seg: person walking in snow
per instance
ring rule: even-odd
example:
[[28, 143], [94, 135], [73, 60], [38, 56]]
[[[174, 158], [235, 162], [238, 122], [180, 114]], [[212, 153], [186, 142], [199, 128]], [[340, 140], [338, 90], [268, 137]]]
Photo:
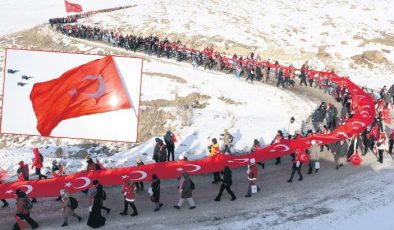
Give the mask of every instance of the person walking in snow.
[[75, 198], [69, 196], [65, 189], [61, 189], [60, 192], [61, 199], [63, 202], [62, 212], [63, 214], [64, 220], [62, 225], [60, 226], [63, 227], [68, 226], [68, 218], [71, 217], [75, 217], [78, 221], [79, 223], [82, 219], [83, 218], [73, 212], [78, 207], [74, 207], [72, 206], [76, 204], [73, 204], [71, 200], [75, 200], [76, 202]]
[[394, 142], [394, 127], [391, 131], [389, 138], [389, 149], [388, 149], [390, 156], [392, 153]]
[[103, 193], [99, 193], [97, 187], [98, 189], [99, 182], [96, 180], [93, 181], [93, 186], [89, 189], [88, 193], [89, 199], [89, 215], [87, 223], [88, 226], [92, 228], [98, 228], [105, 225], [106, 220], [107, 219], [102, 216], [101, 212], [101, 208], [103, 197], [102, 198]]
[[231, 195], [231, 200], [233, 201], [237, 198], [231, 189], [232, 181], [232, 173], [231, 169], [227, 166], [225, 166], [223, 173], [223, 177], [221, 186], [219, 190], [219, 192], [215, 199], [215, 201], [220, 201], [221, 197], [223, 193], [224, 189]]
[[154, 210], [155, 212], [160, 210], [160, 209], [163, 205], [160, 201], [160, 180], [155, 173], [154, 175], [153, 173], [152, 177], [151, 188], [150, 186], [151, 194], [151, 201], [155, 203], [155, 208]]
[[156, 143], [153, 154], [153, 160], [155, 160], [155, 162], [165, 162], [167, 158], [166, 146], [163, 141], [163, 140], [159, 138], [155, 138]]
[[261, 189], [256, 184], [258, 173], [258, 167], [257, 169], [255, 158], [251, 158], [250, 161], [249, 165], [247, 167], [248, 182], [249, 182], [247, 194], [244, 196], [247, 197], [247, 198], [252, 196], [252, 187], [256, 186], [257, 188], [257, 192]]
[[222, 152], [226, 153], [226, 152], [230, 154], [231, 156], [231, 152], [230, 148], [231, 144], [233, 141], [233, 137], [228, 131], [228, 129], [225, 129], [223, 134], [219, 134], [223, 137], [224, 151]]
[[307, 81], [306, 83], [307, 77], [307, 70], [308, 72], [308, 68], [305, 63], [301, 68], [301, 72], [300, 76], [299, 76], [301, 80], [300, 82], [300, 86], [302, 86], [303, 83], [306, 87], [307, 85]]
[[174, 161], [174, 154], [175, 148], [174, 139], [174, 135], [171, 131], [167, 131], [164, 137], [164, 139], [166, 146], [168, 157], [167, 156], [167, 161], [170, 161], [170, 157], [172, 156], [172, 161]]
[[[212, 157], [216, 155], [220, 154], [219, 144], [217, 143], [217, 139], [215, 138], [212, 139], [212, 143], [208, 148], [209, 152], [209, 156]], [[212, 184], [215, 184], [219, 182], [220, 180], [220, 172], [214, 172], [213, 177], [214, 175], [214, 181], [213, 179]]]
[[383, 161], [383, 154], [386, 148], [386, 138], [385, 133], [381, 132], [383, 133], [380, 133], [380, 136], [376, 143], [376, 145], [378, 152], [378, 160], [382, 165]]
[[[262, 148], [259, 141], [256, 139], [254, 139], [253, 145], [251, 149], [251, 153], [255, 152], [255, 151], [260, 149]], [[264, 162], [259, 162], [256, 164], [259, 164], [262, 168], [263, 170], [265, 166]]]
[[278, 88], [281, 84], [282, 88], [285, 88], [284, 84], [283, 69], [281, 69], [283, 68], [279, 69], [279, 71], [277, 75], [277, 86]]
[[35, 173], [39, 178], [40, 181], [43, 178], [47, 179], [47, 176], [41, 174], [41, 169], [43, 166], [43, 162], [44, 160], [42, 155], [39, 151], [38, 148], [33, 148], [34, 157], [33, 159], [33, 163], [31, 168], [32, 170], [35, 166]]
[[196, 207], [195, 203], [192, 197], [192, 191], [193, 191], [195, 187], [194, 182], [190, 179], [190, 175], [186, 172], [182, 172], [182, 175], [179, 182], [178, 191], [180, 195], [180, 199], [177, 205], [174, 206], [174, 208], [179, 209], [181, 208], [183, 203], [185, 199], [188, 201], [190, 207], [188, 208], [191, 209], [197, 208]]
[[[19, 189], [17, 189], [16, 192], [17, 197], [16, 200], [16, 216], [22, 220], [24, 220], [34, 229], [38, 228], [39, 226], [35, 220], [31, 218], [30, 213], [30, 212], [33, 207], [33, 205], [29, 198], [27, 198], [26, 193]], [[19, 223], [15, 223], [13, 226], [13, 230], [19, 230], [22, 228], [17, 224]]]
[[297, 129], [297, 126], [295, 122], [295, 118], [293, 117], [291, 117], [290, 122], [288, 128], [288, 135], [289, 133], [288, 138], [289, 140], [293, 138], [291, 137], [294, 137]]
[[138, 214], [137, 208], [136, 207], [134, 203], [135, 203], [135, 199], [136, 191], [135, 183], [134, 181], [130, 179], [130, 180], [124, 183], [122, 187], [122, 192], [124, 199], [124, 207], [123, 212], [119, 213], [122, 215], [127, 215], [128, 213], [128, 206], [130, 206], [133, 210], [133, 214], [132, 212], [131, 216], [137, 216]]
[[[284, 138], [283, 134], [281, 130], [278, 130], [278, 131], [274, 139], [272, 140], [271, 145], [276, 144], [281, 142]], [[276, 158], [275, 166], [276, 165], [277, 165], [281, 163], [281, 158], [280, 157]]]
[[[143, 191], [144, 189], [144, 185], [142, 181], [137, 182], [135, 183], [136, 185], [137, 191]], [[137, 166], [141, 166], [144, 165], [144, 164], [141, 159], [140, 157], [136, 157], [136, 162]]]
[[310, 155], [309, 168], [307, 174], [312, 174], [313, 168], [314, 167], [315, 169], [315, 171], [317, 174], [320, 168], [320, 161], [319, 163], [320, 155], [320, 147], [315, 140], [312, 140], [311, 143]]
[[297, 149], [295, 155], [295, 159], [293, 160], [292, 169], [291, 175], [289, 180], [286, 182], [291, 183], [292, 183], [295, 172], [297, 172], [299, 176], [299, 179], [297, 180], [302, 181], [303, 179], [303, 177], [301, 172], [302, 162], [300, 158], [300, 155], [303, 154], [299, 149]]
[[101, 168], [99, 164], [93, 162], [93, 160], [89, 155], [85, 157], [85, 158], [87, 165], [86, 171], [90, 172], [92, 171], [101, 170]]
[[334, 159], [336, 166], [336, 170], [340, 170], [338, 169], [343, 166], [340, 159], [345, 157], [347, 153], [348, 149], [348, 145], [347, 140], [339, 140], [341, 141], [337, 141], [334, 148]]

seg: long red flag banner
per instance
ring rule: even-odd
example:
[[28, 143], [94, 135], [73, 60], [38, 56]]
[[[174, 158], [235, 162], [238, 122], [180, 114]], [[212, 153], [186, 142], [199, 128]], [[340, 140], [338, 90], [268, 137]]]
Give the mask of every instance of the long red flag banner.
[[[70, 193], [74, 193], [89, 188], [93, 180], [97, 179], [105, 186], [117, 185], [122, 184], [125, 180], [146, 181], [151, 179], [152, 174], [156, 174], [160, 178], [165, 179], [178, 177], [181, 171], [186, 171], [193, 175], [205, 174], [223, 170], [224, 166], [228, 166], [232, 168], [243, 167], [247, 165], [250, 158], [255, 158], [257, 162], [265, 161], [293, 153], [298, 149], [303, 149], [310, 148], [312, 139], [320, 145], [332, 143], [342, 139], [347, 139], [362, 132], [373, 122], [375, 115], [375, 109], [373, 99], [361, 89], [347, 78], [339, 77], [335, 73], [309, 70], [310, 73], [326, 76], [336, 83], [342, 86], [346, 85], [352, 98], [352, 107], [354, 115], [343, 124], [334, 130], [329, 134], [319, 134], [295, 140], [285, 140], [258, 150], [252, 153], [241, 155], [225, 155], [221, 154], [199, 160], [189, 161], [181, 161], [157, 163], [153, 163], [140, 166], [136, 166], [112, 169], [107, 169], [90, 172], [85, 171], [72, 174], [65, 176], [43, 180], [36, 180], [8, 183], [0, 185], [0, 199], [4, 199], [15, 198], [15, 192], [18, 188], [24, 190], [29, 197], [54, 197], [58, 196], [61, 189], [65, 189]], [[274, 67], [273, 63], [261, 62], [254, 64]], [[281, 66], [279, 67], [287, 70], [289, 67]]]

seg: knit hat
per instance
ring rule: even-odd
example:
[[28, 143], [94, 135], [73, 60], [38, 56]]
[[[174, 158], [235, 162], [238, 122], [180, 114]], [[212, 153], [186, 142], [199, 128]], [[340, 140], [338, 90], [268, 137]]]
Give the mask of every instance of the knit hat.
[[250, 160], [250, 164], [252, 164], [252, 165], [256, 163], [255, 158], [251, 158]]

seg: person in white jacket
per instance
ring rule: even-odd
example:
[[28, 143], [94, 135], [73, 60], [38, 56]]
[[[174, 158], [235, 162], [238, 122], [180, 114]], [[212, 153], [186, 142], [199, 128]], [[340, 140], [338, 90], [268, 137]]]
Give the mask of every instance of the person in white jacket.
[[386, 148], [386, 138], [385, 133], [382, 132], [380, 135], [380, 137], [376, 143], [376, 148], [377, 146], [379, 156], [378, 161], [381, 163], [383, 163], [383, 154]]
[[288, 138], [289, 140], [295, 135], [297, 128], [295, 121], [295, 118], [293, 117], [291, 117], [290, 122], [288, 128]]

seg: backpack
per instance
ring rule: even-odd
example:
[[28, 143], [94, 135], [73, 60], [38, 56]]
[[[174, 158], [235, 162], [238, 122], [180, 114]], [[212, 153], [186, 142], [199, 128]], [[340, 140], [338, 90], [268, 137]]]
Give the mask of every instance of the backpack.
[[45, 162], [44, 161], [44, 158], [42, 154], [40, 152], [41, 163]]
[[106, 193], [103, 189], [102, 198], [104, 200], [106, 200], [107, 196], [106, 197]]
[[25, 203], [24, 208], [28, 211], [29, 211], [33, 208], [33, 204], [31, 200], [28, 198], [24, 198]]
[[190, 186], [191, 190], [194, 190], [195, 189], [195, 185], [193, 181], [191, 180], [190, 182]]
[[69, 207], [73, 210], [76, 210], [74, 209], [78, 208], [78, 202], [75, 198], [71, 197], [69, 197], [70, 205]]

